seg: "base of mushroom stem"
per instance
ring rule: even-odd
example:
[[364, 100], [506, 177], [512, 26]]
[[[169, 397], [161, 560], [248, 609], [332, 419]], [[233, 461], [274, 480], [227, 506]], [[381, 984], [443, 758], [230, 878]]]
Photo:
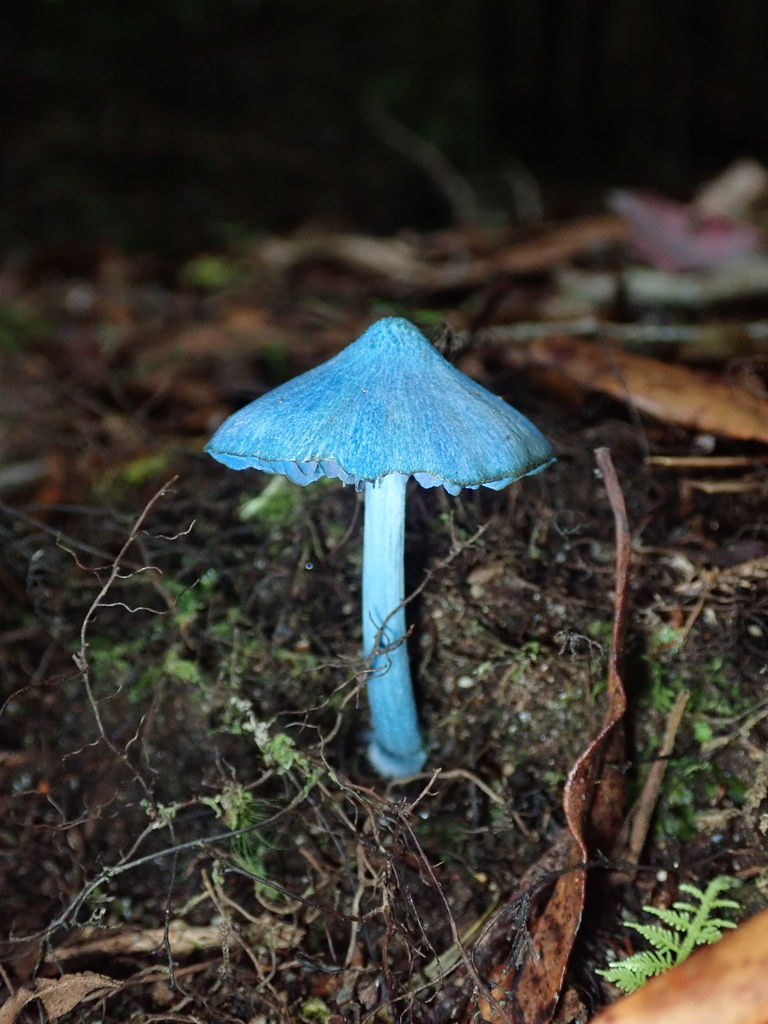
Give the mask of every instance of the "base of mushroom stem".
[[368, 759], [375, 771], [385, 777], [394, 779], [407, 777], [416, 774], [421, 770], [427, 759], [427, 752], [422, 749], [403, 755], [399, 755], [387, 750], [375, 741], [371, 741], [368, 746], [367, 753]]

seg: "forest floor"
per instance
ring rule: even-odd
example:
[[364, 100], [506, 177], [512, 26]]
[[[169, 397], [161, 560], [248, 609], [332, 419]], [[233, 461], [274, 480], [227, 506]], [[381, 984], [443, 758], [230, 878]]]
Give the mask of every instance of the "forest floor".
[[[50, 1019], [281, 1022], [415, 1021], [432, 1024], [476, 1020], [586, 1021], [618, 994], [596, 971], [644, 944], [625, 924], [678, 899], [680, 885], [732, 877], [742, 919], [767, 903], [768, 555], [765, 359], [754, 323], [767, 312], [768, 296], [717, 296], [682, 308], [665, 295], [642, 301], [633, 294], [621, 222], [614, 216], [502, 238], [455, 233], [388, 240], [331, 237], [255, 242], [174, 268], [108, 251], [7, 263], [0, 276], [0, 807], [0, 1021], [39, 1019], [39, 998]], [[527, 414], [555, 444], [556, 464], [499, 492], [409, 489], [406, 549], [410, 649], [430, 758], [420, 776], [391, 784], [373, 775], [364, 757], [365, 667], [360, 651], [361, 496], [329, 479], [301, 489], [278, 477], [228, 471], [201, 451], [226, 414], [339, 350], [381, 315], [405, 315], [441, 340], [462, 370]], [[753, 427], [734, 423], [722, 394], [753, 416]], [[617, 287], [597, 300], [587, 284], [609, 280]]]

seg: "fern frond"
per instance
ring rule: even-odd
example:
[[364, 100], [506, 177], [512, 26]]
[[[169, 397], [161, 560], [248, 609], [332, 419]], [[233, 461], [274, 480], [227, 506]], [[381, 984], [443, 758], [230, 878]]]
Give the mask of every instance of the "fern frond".
[[[700, 905], [704, 900], [706, 896], [706, 892], [692, 883], [680, 883], [679, 888], [680, 892], [686, 893], [694, 897]], [[708, 887], [713, 897], [719, 892], [722, 891], [719, 885], [714, 890], [712, 882]]]
[[642, 924], [629, 922], [626, 926], [638, 932], [652, 946], [661, 953], [669, 953], [676, 956], [680, 946], [680, 937], [676, 932], [654, 924]]
[[680, 890], [693, 898], [697, 902], [675, 901], [670, 908], [643, 907], [644, 912], [655, 916], [662, 924], [648, 924], [628, 922], [627, 926], [640, 934], [655, 949], [638, 952], [622, 961], [610, 962], [607, 969], [596, 971], [625, 992], [634, 991], [650, 978], [685, 960], [696, 946], [710, 944], [719, 940], [725, 929], [737, 927], [733, 922], [724, 918], [712, 916], [715, 911], [741, 909], [737, 901], [721, 897], [722, 893], [738, 884], [738, 880], [722, 875], [710, 881], [705, 891], [689, 883], [680, 884]]
[[703, 891], [691, 883], [681, 883], [679, 887], [680, 891], [693, 896], [698, 900], [700, 904], [705, 904], [709, 907], [725, 906], [740, 909], [740, 905], [734, 900], [719, 900], [719, 894], [740, 884], [738, 879], [734, 879], [729, 876], [718, 876], [708, 884], [707, 889]]
[[[711, 912], [724, 903], [736, 901], [725, 901], [719, 898], [720, 893], [739, 884], [738, 880], [725, 876], [719, 876], [711, 881], [704, 892], [690, 883], [683, 883], [680, 887], [681, 891], [693, 896], [700, 901], [700, 905], [693, 914], [687, 929], [682, 931], [682, 942], [679, 950], [677, 962], [683, 962], [697, 945], [705, 944], [702, 934], [702, 930], [712, 923]], [[717, 941], [722, 935], [722, 929], [718, 929], [716, 937], [708, 941]], [[709, 927], [708, 931], [710, 935], [714, 934], [713, 929]]]
[[597, 973], [623, 991], [629, 993], [640, 987], [648, 979], [666, 971], [671, 965], [667, 957], [653, 951], [643, 951], [632, 956], [623, 961], [610, 964], [606, 970], [598, 969]]
[[714, 943], [720, 939], [725, 929], [732, 929], [736, 927], [735, 923], [731, 921], [722, 919], [712, 919], [703, 925], [699, 933], [696, 945], [706, 945]]
[[691, 914], [682, 912], [682, 905], [678, 904], [673, 904], [673, 908], [643, 907], [645, 911], [652, 914], [657, 917], [665, 924], [676, 931], [685, 931], [690, 924]]

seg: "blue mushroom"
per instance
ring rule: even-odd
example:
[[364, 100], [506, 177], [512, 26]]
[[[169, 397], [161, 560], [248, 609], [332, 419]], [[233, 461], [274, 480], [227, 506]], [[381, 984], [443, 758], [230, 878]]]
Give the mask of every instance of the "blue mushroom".
[[205, 449], [229, 468], [281, 473], [302, 486], [326, 475], [365, 492], [363, 568], [363, 642], [369, 662], [368, 695], [372, 725], [368, 749], [369, 761], [380, 774], [393, 779], [419, 772], [427, 757], [419, 726], [405, 641], [404, 580], [404, 531], [406, 483], [411, 475], [424, 487], [442, 486], [453, 495], [464, 487], [500, 489], [524, 475], [537, 472], [555, 460], [551, 444], [522, 414], [450, 365], [416, 327], [404, 319], [391, 317], [377, 321], [358, 339], [327, 362], [269, 392], [225, 420]]

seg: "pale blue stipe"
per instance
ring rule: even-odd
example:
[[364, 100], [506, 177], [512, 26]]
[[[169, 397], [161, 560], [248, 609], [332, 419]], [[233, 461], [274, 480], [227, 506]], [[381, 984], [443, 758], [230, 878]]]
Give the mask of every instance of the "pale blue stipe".
[[406, 619], [404, 605], [404, 519], [407, 476], [393, 473], [365, 486], [365, 506], [362, 605], [364, 653], [369, 660], [368, 697], [372, 726], [367, 753], [371, 764], [382, 775], [393, 778], [408, 776], [420, 771], [426, 759], [418, 722], [405, 639]]

